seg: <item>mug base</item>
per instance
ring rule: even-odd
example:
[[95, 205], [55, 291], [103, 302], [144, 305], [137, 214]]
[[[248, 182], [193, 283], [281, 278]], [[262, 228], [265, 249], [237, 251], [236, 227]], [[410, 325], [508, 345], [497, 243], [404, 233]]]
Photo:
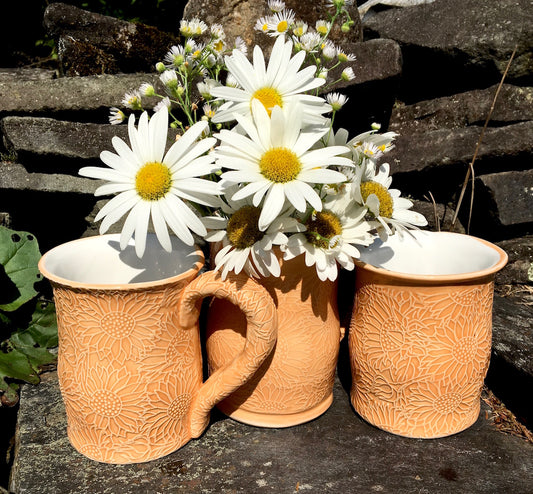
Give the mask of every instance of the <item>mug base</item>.
[[222, 402], [216, 405], [219, 410], [227, 416], [232, 419], [245, 424], [259, 427], [270, 428], [286, 428], [302, 424], [310, 421], [318, 417], [328, 410], [333, 401], [333, 392], [327, 398], [317, 405], [310, 409], [301, 412], [285, 414], [267, 413], [255, 412], [240, 408], [235, 409], [226, 403]]

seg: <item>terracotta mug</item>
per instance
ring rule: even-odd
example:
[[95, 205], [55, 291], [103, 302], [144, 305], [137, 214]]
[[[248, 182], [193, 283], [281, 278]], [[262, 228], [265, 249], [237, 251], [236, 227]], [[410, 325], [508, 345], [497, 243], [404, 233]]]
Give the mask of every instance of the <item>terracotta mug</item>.
[[[333, 402], [333, 387], [342, 331], [340, 326], [337, 302], [337, 281], [322, 281], [318, 278], [315, 266], [306, 266], [303, 254], [289, 261], [283, 261], [281, 253], [277, 251], [281, 267], [281, 275], [261, 278], [257, 281], [269, 292], [276, 306], [278, 317], [278, 337], [274, 350], [261, 366], [252, 379], [218, 404], [217, 408], [233, 419], [250, 425], [275, 428], [288, 427], [311, 421], [326, 411]], [[241, 351], [245, 342], [246, 326], [242, 315], [224, 300], [217, 299], [212, 301], [207, 314], [206, 349], [210, 372], [214, 372], [226, 365]]]
[[[210, 409], [248, 380], [273, 350], [277, 334], [277, 314], [272, 299], [262, 287], [246, 277], [233, 277], [223, 282], [213, 271], [198, 275], [204, 263], [203, 253], [196, 247], [187, 247], [174, 237], [172, 253], [165, 252], [152, 234], [148, 236], [145, 255], [141, 260], [135, 255], [133, 240], [122, 252], [119, 247], [119, 235], [103, 235], [76, 240], [56, 247], [43, 256], [39, 264], [42, 274], [52, 282], [57, 312], [59, 336], [58, 377], [67, 416], [69, 440], [76, 449], [89, 458], [106, 463], [133, 463], [151, 460], [171, 453], [192, 439], [199, 437], [208, 425]], [[198, 320], [201, 302], [205, 296], [221, 297], [240, 307], [247, 321], [246, 344], [235, 359], [204, 382]]]
[[349, 348], [352, 372], [351, 401], [356, 412], [373, 425], [399, 435], [418, 438], [433, 438], [446, 436], [465, 430], [477, 420], [480, 409], [480, 397], [491, 353], [493, 282], [496, 273], [507, 263], [507, 253], [491, 243], [471, 236], [447, 232], [414, 231], [401, 237], [394, 235], [384, 242], [378, 241], [363, 251], [356, 268], [356, 295], [349, 335]]

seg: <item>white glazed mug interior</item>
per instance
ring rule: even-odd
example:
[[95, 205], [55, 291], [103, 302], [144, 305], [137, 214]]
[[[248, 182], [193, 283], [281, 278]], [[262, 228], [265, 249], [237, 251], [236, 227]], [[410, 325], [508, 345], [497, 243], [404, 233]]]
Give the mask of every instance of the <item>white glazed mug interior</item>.
[[361, 250], [360, 261], [373, 267], [411, 276], [459, 276], [464, 275], [496, 272], [504, 266], [507, 260], [507, 255], [502, 249], [486, 241], [467, 235], [450, 232], [436, 232], [417, 230], [399, 235], [392, 235], [385, 241], [377, 240], [370, 246]]
[[70, 286], [102, 288], [121, 287], [127, 285], [139, 286], [145, 283], [156, 284], [182, 275], [192, 269], [199, 271], [203, 264], [203, 253], [195, 246], [188, 246], [175, 237], [172, 237], [172, 252], [166, 252], [160, 245], [154, 234], [149, 234], [146, 240], [146, 248], [142, 259], [136, 255], [133, 238], [124, 250], [120, 250], [120, 234], [110, 234], [83, 238], [62, 244], [48, 251], [41, 259], [39, 267], [44, 276], [53, 281]]

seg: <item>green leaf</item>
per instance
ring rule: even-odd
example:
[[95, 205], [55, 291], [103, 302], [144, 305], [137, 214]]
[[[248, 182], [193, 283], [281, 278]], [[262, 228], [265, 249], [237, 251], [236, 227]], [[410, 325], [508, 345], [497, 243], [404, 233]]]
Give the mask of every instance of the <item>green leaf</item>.
[[26, 329], [13, 333], [8, 341], [8, 347], [12, 348], [26, 356], [33, 370], [38, 373], [40, 366], [53, 362], [57, 357], [47, 350], [51, 348], [56, 347], [58, 343], [56, 319], [55, 317], [54, 304], [37, 301], [30, 325]]
[[21, 380], [34, 384], [38, 384], [40, 379], [36, 371], [32, 366], [25, 354], [16, 349], [14, 349], [7, 353], [0, 352], [0, 390], [7, 392], [9, 385], [4, 379], [7, 378]]
[[44, 348], [53, 348], [58, 346], [57, 320], [56, 318], [55, 305], [50, 302], [37, 301], [35, 309], [29, 326], [26, 331], [32, 336], [36, 344]]
[[533, 282], [533, 263], [532, 261], [528, 270], [528, 279]]
[[8, 311], [14, 311], [37, 295], [34, 284], [42, 278], [37, 267], [41, 255], [37, 241], [33, 235], [27, 232], [19, 232], [0, 226], [0, 263], [3, 267], [8, 278], [15, 286], [17, 290], [12, 299], [4, 303], [0, 304], [0, 310]]

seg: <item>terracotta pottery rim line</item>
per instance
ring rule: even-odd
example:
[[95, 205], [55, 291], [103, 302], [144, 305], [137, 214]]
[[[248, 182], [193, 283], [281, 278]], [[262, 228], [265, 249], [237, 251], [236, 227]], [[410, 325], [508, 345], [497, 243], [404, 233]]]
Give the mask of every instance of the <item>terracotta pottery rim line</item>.
[[359, 259], [353, 259], [356, 266], [376, 274], [392, 278], [409, 281], [418, 281], [430, 283], [447, 282], [456, 282], [469, 281], [490, 276], [501, 270], [508, 263], [508, 256], [505, 251], [493, 243], [477, 237], [454, 232], [433, 232], [436, 233], [447, 233], [460, 236], [466, 236], [485, 245], [494, 250], [499, 254], [499, 260], [491, 267], [485, 269], [464, 273], [439, 275], [413, 274], [390, 270], [374, 266]]
[[147, 281], [135, 283], [122, 283], [112, 284], [108, 283], [104, 284], [80, 282], [67, 279], [56, 275], [47, 270], [45, 266], [46, 258], [50, 255], [57, 249], [67, 244], [73, 244], [86, 241], [98, 237], [113, 237], [117, 234], [107, 234], [76, 239], [57, 246], [51, 249], [44, 254], [39, 261], [38, 266], [39, 270], [43, 276], [52, 282], [66, 287], [78, 289], [108, 291], [133, 291], [145, 289], [155, 288], [172, 284], [192, 278], [199, 273], [205, 263], [205, 258], [203, 252], [196, 244], [194, 253], [198, 255], [200, 259], [190, 268], [186, 271], [177, 275], [152, 281]]

